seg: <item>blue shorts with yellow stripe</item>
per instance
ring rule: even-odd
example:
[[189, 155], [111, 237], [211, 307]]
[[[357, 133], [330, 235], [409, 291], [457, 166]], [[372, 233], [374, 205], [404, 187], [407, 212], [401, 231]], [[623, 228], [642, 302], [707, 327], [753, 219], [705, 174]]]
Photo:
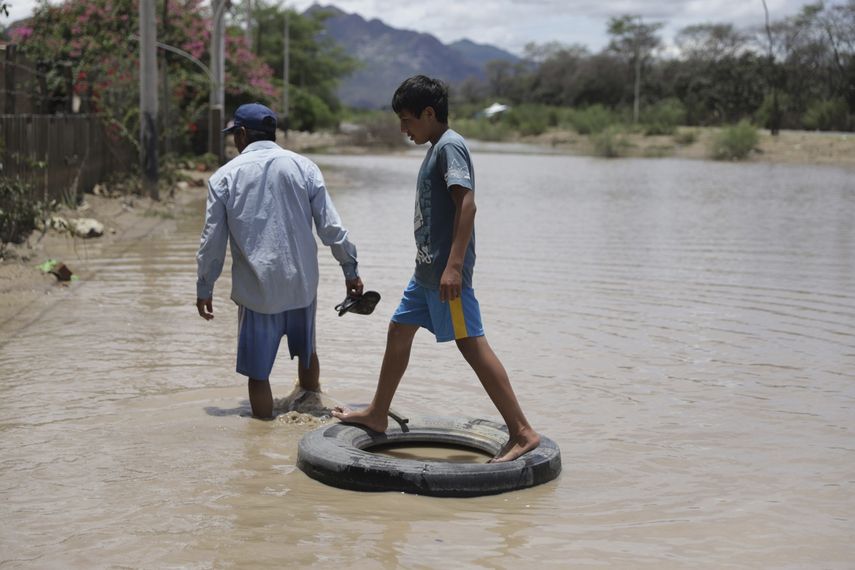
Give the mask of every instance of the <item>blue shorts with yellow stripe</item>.
[[420, 285], [412, 278], [403, 294], [401, 301], [391, 319], [394, 323], [416, 325], [426, 328], [434, 334], [438, 342], [443, 342], [484, 335], [479, 303], [475, 297], [473, 288], [462, 287], [461, 297], [448, 302], [441, 302], [438, 290], [431, 290]]

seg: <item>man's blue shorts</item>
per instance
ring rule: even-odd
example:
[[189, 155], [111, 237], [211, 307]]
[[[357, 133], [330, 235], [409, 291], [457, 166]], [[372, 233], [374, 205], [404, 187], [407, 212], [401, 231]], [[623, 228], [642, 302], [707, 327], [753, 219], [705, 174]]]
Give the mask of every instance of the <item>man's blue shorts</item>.
[[290, 310], [275, 314], [264, 314], [255, 312], [243, 306], [239, 306], [238, 319], [238, 343], [236, 372], [257, 380], [268, 380], [273, 367], [282, 337], [286, 335], [291, 359], [298, 355], [304, 367], [310, 367], [311, 356], [315, 351], [315, 330], [316, 300], [307, 307]]
[[475, 297], [473, 288], [463, 287], [460, 297], [448, 302], [441, 302], [438, 290], [431, 290], [420, 285], [411, 279], [396, 310], [391, 319], [394, 323], [416, 325], [426, 328], [436, 336], [437, 343], [484, 335], [479, 303]]

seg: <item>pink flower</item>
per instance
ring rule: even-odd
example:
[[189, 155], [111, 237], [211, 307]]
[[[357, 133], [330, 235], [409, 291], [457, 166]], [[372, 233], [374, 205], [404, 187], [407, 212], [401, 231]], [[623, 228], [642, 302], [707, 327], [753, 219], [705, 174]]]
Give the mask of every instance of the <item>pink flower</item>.
[[11, 33], [13, 42], [23, 42], [33, 34], [33, 28], [29, 27], [23, 27], [23, 26], [13, 30]]

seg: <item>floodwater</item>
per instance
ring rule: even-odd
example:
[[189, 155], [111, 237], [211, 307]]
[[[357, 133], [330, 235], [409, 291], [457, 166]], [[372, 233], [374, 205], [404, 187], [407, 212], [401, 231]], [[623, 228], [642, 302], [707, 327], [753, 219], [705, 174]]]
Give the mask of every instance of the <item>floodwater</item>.
[[[489, 340], [505, 365], [531, 423], [561, 446], [564, 469], [559, 479], [536, 488], [477, 499], [442, 499], [393, 493], [367, 494], [331, 488], [309, 479], [295, 467], [298, 439], [317, 424], [284, 415], [269, 423], [249, 419], [244, 379], [234, 373], [236, 314], [225, 277], [215, 292], [215, 321], [205, 322], [195, 314], [195, 254], [203, 213], [203, 196], [177, 220], [177, 230], [103, 248], [99, 255], [75, 261], [85, 279], [34, 302], [0, 330], [0, 568], [238, 568], [257, 567], [456, 568], [853, 568], [855, 546], [855, 174], [841, 169], [671, 160], [617, 160], [495, 152], [495, 148], [474, 152], [478, 190], [476, 286]], [[353, 404], [370, 400], [382, 356], [386, 324], [413, 269], [412, 219], [415, 181], [421, 150], [394, 156], [317, 156], [358, 249], [365, 286], [384, 295], [373, 316], [337, 315], [332, 307], [344, 297], [344, 281], [329, 252], [322, 249], [318, 324], [322, 379], [328, 398]], [[393, 404], [399, 411], [499, 418], [453, 344], [438, 345], [424, 332], [417, 334], [411, 363]], [[287, 395], [294, 383], [295, 365], [283, 355], [273, 371], [275, 397]]]

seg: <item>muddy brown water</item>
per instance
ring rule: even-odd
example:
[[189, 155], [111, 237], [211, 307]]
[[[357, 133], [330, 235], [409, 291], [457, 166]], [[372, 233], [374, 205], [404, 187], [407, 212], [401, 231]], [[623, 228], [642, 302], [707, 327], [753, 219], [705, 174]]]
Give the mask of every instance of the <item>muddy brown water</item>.
[[[249, 419], [244, 380], [234, 373], [236, 313], [224, 278], [215, 292], [215, 320], [208, 324], [194, 313], [195, 252], [203, 214], [203, 195], [179, 217], [177, 232], [154, 232], [147, 239], [116, 243], [75, 264], [84, 280], [32, 302], [0, 330], [0, 568], [232, 568], [257, 566], [391, 568], [647, 567], [852, 568], [855, 549], [855, 178], [849, 170], [668, 160], [620, 160], [491, 152], [475, 152], [478, 200], [476, 284], [489, 340], [506, 366], [532, 425], [560, 444], [565, 469], [558, 480], [533, 489], [473, 499], [440, 499], [392, 493], [368, 494], [339, 490], [310, 480], [295, 467], [297, 442], [316, 422], [284, 415], [269, 423]], [[359, 248], [363, 280], [384, 296], [374, 315], [338, 317], [332, 308], [344, 297], [343, 279], [328, 252], [322, 250], [318, 326], [323, 385], [329, 399], [355, 403], [369, 400], [382, 356], [386, 324], [413, 269], [413, 192], [421, 151], [395, 156], [315, 156], [329, 176], [336, 203]], [[438, 345], [421, 332], [394, 405], [403, 412], [498, 417], [475, 378], [452, 345]], [[294, 364], [282, 356], [272, 374], [276, 397], [287, 395], [294, 382]]]

